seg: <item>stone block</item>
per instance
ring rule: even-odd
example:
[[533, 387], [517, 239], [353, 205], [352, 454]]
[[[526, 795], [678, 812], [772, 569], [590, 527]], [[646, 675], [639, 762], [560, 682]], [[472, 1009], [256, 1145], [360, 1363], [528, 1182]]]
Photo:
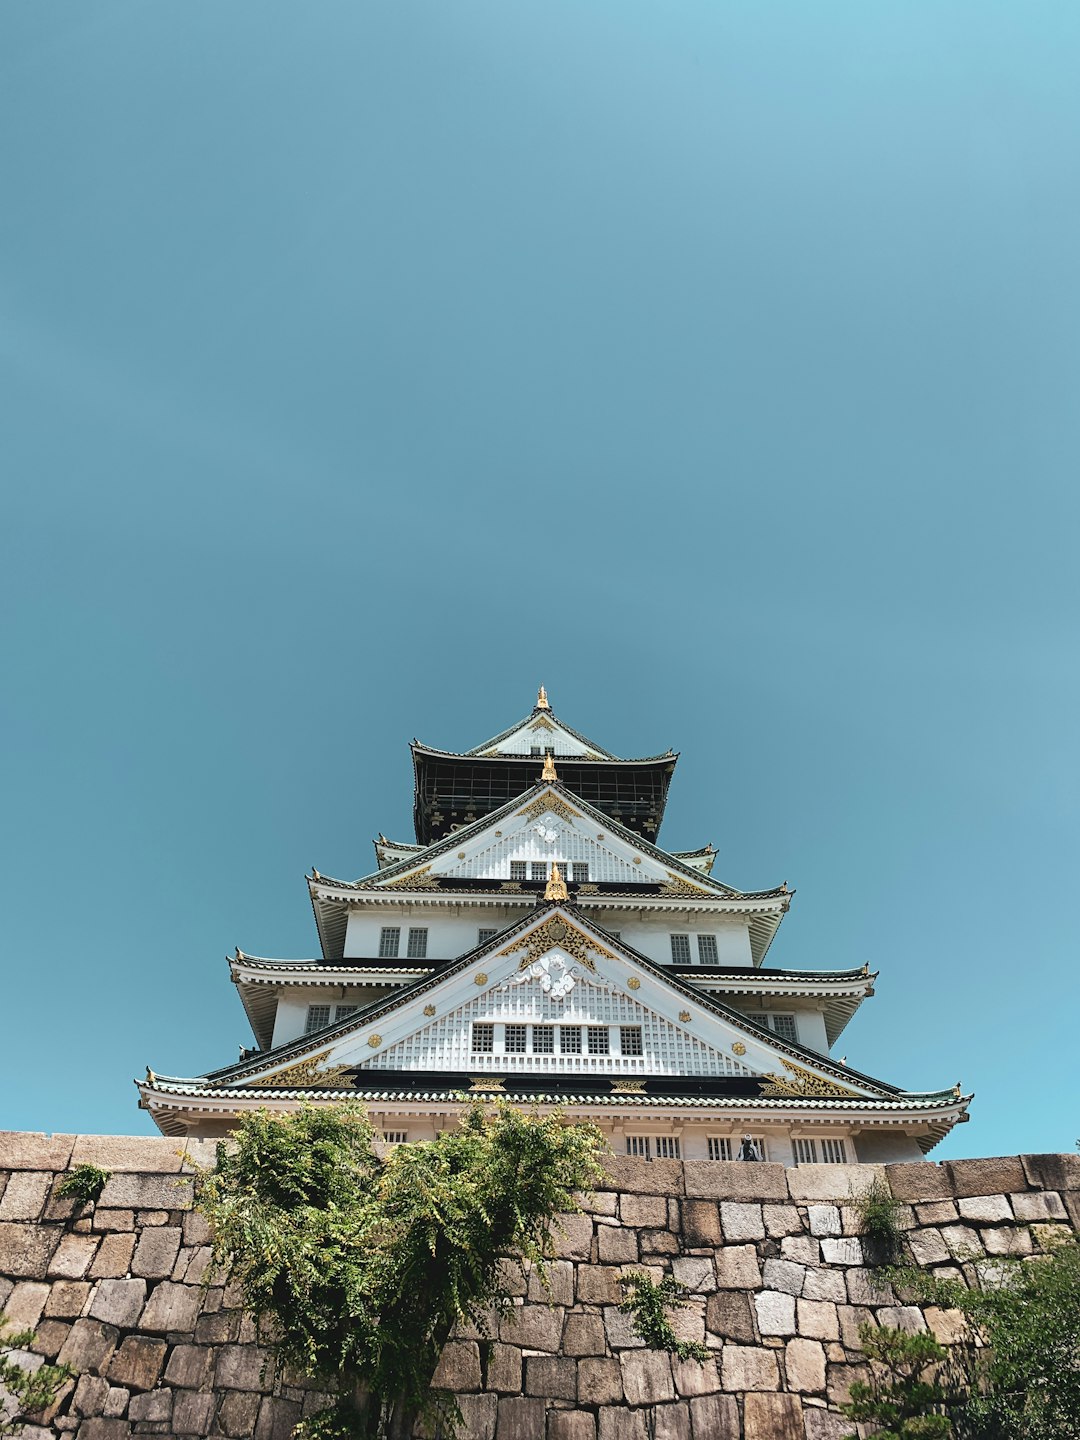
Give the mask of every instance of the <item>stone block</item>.
[[679, 1241], [676, 1235], [666, 1230], [645, 1230], [640, 1233], [641, 1252], [643, 1261], [649, 1261], [650, 1257], [658, 1257], [661, 1261], [668, 1256], [678, 1254], [680, 1248]]
[[133, 1233], [113, 1232], [103, 1235], [88, 1272], [92, 1279], [120, 1278], [128, 1274], [137, 1237]]
[[621, 1407], [616, 1408], [608, 1407], [599, 1411], [598, 1440], [652, 1440], [648, 1429], [645, 1410], [632, 1411]]
[[166, 1226], [143, 1231], [136, 1247], [131, 1267], [133, 1274], [153, 1279], [164, 1279], [170, 1276], [180, 1248], [181, 1232], [179, 1227]]
[[838, 1239], [824, 1239], [820, 1241], [822, 1257], [825, 1264], [843, 1266], [858, 1266], [864, 1263], [863, 1248], [860, 1239], [852, 1236]]
[[115, 1350], [120, 1334], [115, 1327], [91, 1318], [82, 1318], [75, 1321], [58, 1357], [58, 1363], [67, 1366], [80, 1373], [103, 1371]]
[[127, 1209], [103, 1209], [99, 1204], [94, 1210], [91, 1223], [94, 1230], [101, 1232], [129, 1232], [134, 1230], [135, 1220], [134, 1211]]
[[767, 1289], [787, 1292], [794, 1296], [801, 1295], [807, 1270], [806, 1266], [784, 1259], [771, 1258], [766, 1260], [763, 1269], [763, 1284]]
[[443, 1349], [431, 1383], [434, 1388], [455, 1391], [478, 1391], [481, 1387], [481, 1370], [478, 1344], [473, 1341], [448, 1341]]
[[747, 1394], [744, 1411], [744, 1440], [804, 1440], [805, 1434], [801, 1401], [793, 1394]]
[[525, 1357], [525, 1394], [550, 1399], [577, 1400], [577, 1363], [572, 1359], [560, 1356], [532, 1355]]
[[543, 1399], [519, 1397], [512, 1397], [499, 1401], [495, 1440], [538, 1440], [544, 1434], [545, 1422], [545, 1405]]
[[836, 1205], [809, 1205], [808, 1210], [808, 1217], [811, 1234], [817, 1237], [835, 1237], [841, 1235], [842, 1229], [840, 1210]]
[[241, 1315], [238, 1311], [220, 1311], [200, 1314], [195, 1324], [194, 1339], [198, 1344], [222, 1344], [237, 1341], [239, 1333]]
[[162, 1281], [156, 1285], [147, 1303], [141, 1324], [144, 1329], [163, 1333], [173, 1331], [190, 1333], [195, 1327], [199, 1312], [202, 1292], [199, 1286], [191, 1286]]
[[818, 1266], [821, 1261], [820, 1241], [807, 1235], [792, 1235], [783, 1238], [780, 1243], [782, 1258], [786, 1259], [805, 1266]]
[[695, 1360], [681, 1360], [672, 1355], [671, 1363], [674, 1382], [677, 1394], [684, 1397], [690, 1397], [713, 1394], [720, 1390], [720, 1382], [716, 1359], [711, 1357], [702, 1362]]
[[967, 1334], [967, 1324], [962, 1311], [942, 1308], [935, 1306], [929, 1306], [925, 1308], [924, 1317], [927, 1327], [941, 1345], [952, 1345], [966, 1338]]
[[706, 1324], [707, 1332], [747, 1345], [753, 1344], [757, 1338], [749, 1295], [733, 1290], [728, 1290], [709, 1296], [706, 1309]]
[[826, 1382], [826, 1364], [824, 1348], [817, 1340], [806, 1338], [796, 1338], [789, 1341], [785, 1348], [785, 1370], [787, 1390], [803, 1393], [824, 1393]]
[[925, 1267], [944, 1262], [950, 1258], [949, 1251], [939, 1230], [931, 1227], [910, 1232], [906, 1238], [912, 1257], [917, 1265]]
[[603, 1225], [598, 1227], [598, 1257], [601, 1262], [612, 1264], [629, 1264], [636, 1263], [639, 1257], [638, 1253], [637, 1232], [632, 1229]]
[[592, 1258], [591, 1249], [594, 1222], [588, 1214], [558, 1216], [553, 1227], [553, 1239], [555, 1254], [561, 1258], [588, 1261]]
[[844, 1273], [832, 1270], [811, 1268], [806, 1271], [803, 1290], [803, 1298], [808, 1300], [844, 1303], [847, 1299], [847, 1290]]
[[575, 1198], [583, 1210], [590, 1214], [609, 1217], [615, 1217], [619, 1212], [619, 1196], [613, 1192], [606, 1191], [602, 1192], [576, 1195]]
[[635, 1333], [631, 1316], [615, 1307], [605, 1307], [603, 1312], [605, 1329], [608, 1345], [612, 1349], [643, 1348], [645, 1342]]
[[235, 1389], [250, 1392], [267, 1391], [272, 1388], [274, 1371], [273, 1359], [269, 1352], [256, 1346], [228, 1345], [219, 1351], [215, 1372], [215, 1386], [219, 1389]]
[[131, 1328], [135, 1326], [142, 1312], [147, 1292], [146, 1282], [141, 1279], [104, 1279], [96, 1286], [88, 1313], [90, 1317], [121, 1328]]
[[460, 1440], [493, 1440], [497, 1417], [497, 1398], [493, 1395], [481, 1395], [471, 1394], [460, 1397], [458, 1401], [462, 1416], [462, 1426], [459, 1432]]
[[979, 1196], [963, 1197], [958, 1200], [959, 1215], [963, 1219], [983, 1224], [991, 1224], [1012, 1220], [1013, 1214], [1009, 1201], [1004, 1195], [996, 1194]]
[[547, 1434], [548, 1440], [595, 1440], [596, 1424], [594, 1417], [589, 1413], [580, 1411], [554, 1410], [548, 1413], [548, 1427]]
[[763, 1208], [763, 1218], [767, 1235], [771, 1238], [781, 1238], [802, 1233], [802, 1221], [797, 1208], [792, 1205], [765, 1204]]
[[44, 1279], [50, 1260], [59, 1242], [59, 1232], [26, 1222], [1, 1222], [0, 1227], [0, 1271], [10, 1277]]
[[78, 1440], [125, 1440], [132, 1434], [131, 1423], [125, 1419], [115, 1418], [95, 1417], [84, 1421], [80, 1426], [78, 1432]]
[[20, 1132], [2, 1131], [0, 1135], [0, 1168], [11, 1170], [61, 1171], [67, 1169], [75, 1139], [73, 1135], [47, 1135], [35, 1132]]
[[50, 1295], [50, 1286], [42, 1282], [34, 1281], [23, 1281], [15, 1284], [2, 1308], [12, 1327], [16, 1329], [32, 1329], [36, 1327], [44, 1311]]
[[537, 1305], [527, 1305], [513, 1308], [502, 1316], [499, 1323], [499, 1337], [502, 1341], [527, 1349], [555, 1353], [559, 1351], [564, 1315], [562, 1308], [550, 1308]]
[[1010, 1196], [1015, 1218], [1020, 1222], [1065, 1221], [1069, 1217], [1058, 1193], [1051, 1192], [1045, 1193], [1029, 1192]]
[[779, 1374], [775, 1351], [766, 1348], [725, 1345], [722, 1352], [721, 1373], [723, 1388], [730, 1392], [757, 1391], [772, 1391], [777, 1389], [779, 1382]]
[[670, 1321], [672, 1329], [678, 1340], [694, 1343], [703, 1343], [705, 1339], [705, 1299], [691, 1299], [680, 1308], [674, 1308], [670, 1313]]
[[199, 1211], [191, 1211], [184, 1214], [182, 1222], [183, 1245], [194, 1247], [210, 1244], [212, 1237], [211, 1231], [208, 1221]]
[[30, 1347], [32, 1353], [39, 1355], [50, 1361], [54, 1360], [65, 1342], [71, 1328], [69, 1322], [53, 1319], [45, 1319], [38, 1323], [33, 1341]]
[[984, 1253], [982, 1242], [978, 1231], [972, 1227], [962, 1224], [941, 1226], [941, 1235], [950, 1255], [955, 1259], [962, 1260], [981, 1257]]
[[101, 1414], [109, 1388], [108, 1382], [103, 1377], [84, 1374], [79, 1379], [72, 1398], [71, 1414], [87, 1417]]
[[834, 1412], [808, 1406], [804, 1409], [803, 1418], [806, 1440], [845, 1440], [851, 1433], [851, 1421]]
[[256, 1422], [261, 1398], [259, 1394], [231, 1391], [222, 1398], [216, 1424], [224, 1435], [238, 1439], [251, 1436]]
[[689, 1408], [685, 1401], [657, 1406], [651, 1413], [653, 1428], [654, 1440], [691, 1440], [691, 1434]]
[[664, 1196], [624, 1194], [619, 1199], [619, 1213], [624, 1225], [640, 1228], [664, 1228], [667, 1224], [667, 1200]]
[[189, 1284], [203, 1284], [213, 1263], [212, 1250], [208, 1245], [191, 1250], [186, 1247], [181, 1248], [172, 1277], [175, 1280], [182, 1280]]
[[562, 1340], [562, 1353], [574, 1357], [604, 1355], [606, 1348], [606, 1339], [602, 1317], [595, 1314], [572, 1313], [567, 1315]]
[[522, 1357], [521, 1350], [514, 1346], [496, 1342], [491, 1344], [488, 1356], [486, 1387], [489, 1391], [516, 1394], [522, 1390]]
[[922, 1332], [928, 1329], [920, 1308], [914, 1306], [885, 1306], [877, 1311], [877, 1322], [882, 1326], [911, 1333]]
[[1001, 1256], [1005, 1255], [1020, 1256], [1032, 1254], [1032, 1238], [1027, 1229], [998, 1228], [981, 1230], [981, 1238], [987, 1254], [994, 1256]]
[[682, 1201], [682, 1231], [684, 1243], [690, 1247], [719, 1246], [723, 1240], [718, 1205], [715, 1201], [692, 1198]]
[[956, 1202], [952, 1200], [938, 1200], [915, 1205], [914, 1209], [916, 1223], [921, 1226], [928, 1226], [951, 1222], [958, 1220], [958, 1212]]
[[34, 1220], [41, 1216], [53, 1178], [52, 1172], [16, 1171], [11, 1175], [0, 1199], [0, 1221]]
[[788, 1203], [790, 1199], [787, 1178], [788, 1173], [782, 1165], [759, 1162], [689, 1161], [684, 1164], [685, 1189], [687, 1196], [733, 1201], [764, 1201]]
[[578, 1365], [578, 1404], [596, 1406], [621, 1404], [623, 1399], [622, 1372], [618, 1361], [610, 1357], [589, 1357], [581, 1360]]
[[715, 1269], [712, 1259], [706, 1256], [682, 1256], [672, 1260], [672, 1270], [675, 1280], [691, 1293], [702, 1294], [711, 1293], [717, 1289]]
[[189, 1389], [199, 1390], [209, 1385], [214, 1363], [214, 1352], [210, 1347], [190, 1344], [178, 1344], [172, 1350], [165, 1373], [165, 1380], [170, 1384]]
[[765, 1239], [765, 1234], [762, 1206], [755, 1203], [725, 1201], [719, 1205], [724, 1238], [728, 1245], [735, 1242]]
[[906, 1202], [949, 1200], [954, 1196], [950, 1176], [943, 1167], [933, 1162], [922, 1161], [887, 1164], [885, 1168], [886, 1179], [894, 1198]]
[[171, 1420], [174, 1396], [170, 1390], [160, 1389], [132, 1396], [127, 1408], [129, 1418], [134, 1422], [145, 1422], [156, 1423]]
[[778, 1291], [763, 1291], [753, 1296], [759, 1333], [763, 1336], [779, 1336], [794, 1335], [796, 1331], [795, 1310], [795, 1298], [790, 1294]]
[[718, 1286], [722, 1289], [753, 1289], [761, 1286], [762, 1280], [755, 1247], [751, 1244], [750, 1245], [725, 1246], [717, 1252], [715, 1259], [715, 1270]]
[[896, 1303], [896, 1297], [890, 1285], [878, 1279], [872, 1271], [866, 1269], [854, 1268], [847, 1272], [847, 1286], [849, 1302], [854, 1305], [871, 1306]]
[[295, 1428], [301, 1418], [302, 1408], [300, 1402], [282, 1397], [267, 1395], [262, 1400], [252, 1440], [291, 1440]]
[[693, 1440], [740, 1440], [740, 1428], [738, 1404], [732, 1395], [711, 1395], [691, 1399], [689, 1403]]
[[119, 1173], [113, 1175], [104, 1187], [99, 1203], [106, 1208], [157, 1209], [168, 1211], [189, 1208], [193, 1200], [193, 1183], [190, 1178], [174, 1174], [144, 1173]]
[[632, 1405], [653, 1405], [676, 1398], [669, 1356], [664, 1352], [651, 1350], [631, 1351], [623, 1351], [619, 1358], [622, 1369], [623, 1387], [627, 1402]]
[[838, 1340], [840, 1335], [836, 1304], [830, 1301], [820, 1301], [801, 1299], [797, 1300], [797, 1327], [800, 1335], [818, 1340], [833, 1341]]
[[850, 1386], [857, 1380], [866, 1381], [869, 1373], [867, 1365], [827, 1364], [827, 1397], [830, 1404], [835, 1407], [850, 1401]]
[[531, 1270], [528, 1277], [527, 1290], [528, 1298], [535, 1302], [572, 1306], [575, 1298], [575, 1267], [570, 1261], [552, 1261], [547, 1266], [547, 1288], [543, 1283], [536, 1269]]
[[604, 1160], [606, 1176], [603, 1188], [615, 1190], [623, 1194], [636, 1194], [670, 1196], [679, 1196], [684, 1193], [683, 1166], [680, 1161], [668, 1160], [647, 1161], [631, 1157], [611, 1156]]
[[849, 1201], [851, 1197], [863, 1194], [884, 1174], [884, 1166], [869, 1164], [805, 1164], [788, 1170], [788, 1185], [792, 1200], [803, 1203]]
[[209, 1434], [213, 1418], [217, 1397], [211, 1393], [198, 1393], [185, 1390], [175, 1393], [172, 1420], [172, 1433], [175, 1437], [202, 1436]]
[[90, 1164], [111, 1172], [179, 1172], [181, 1167], [181, 1152], [184, 1142], [163, 1137], [96, 1135], [79, 1135], [75, 1140], [70, 1164], [72, 1168], [84, 1164]]
[[849, 1351], [861, 1351], [861, 1342], [859, 1336], [859, 1328], [866, 1324], [876, 1324], [875, 1311], [863, 1306], [837, 1306], [837, 1313], [843, 1346]]
[[1027, 1178], [1023, 1164], [1019, 1156], [947, 1161], [942, 1166], [949, 1176], [953, 1195], [958, 1198], [999, 1194], [1025, 1190], [1027, 1186]]
[[1020, 1157], [1028, 1183], [1037, 1190], [1054, 1191], [1080, 1191], [1080, 1155], [1063, 1153], [1059, 1154], [1029, 1154]]
[[620, 1273], [617, 1268], [581, 1264], [577, 1267], [576, 1284], [577, 1301], [581, 1303], [604, 1305], [621, 1303], [623, 1293], [619, 1283]]
[[114, 1383], [140, 1390], [149, 1390], [157, 1386], [167, 1349], [166, 1341], [141, 1336], [127, 1336], [108, 1365], [107, 1376]]
[[75, 1318], [81, 1315], [91, 1292], [91, 1285], [86, 1281], [56, 1281], [50, 1289], [45, 1308], [45, 1315], [61, 1318]]
[[94, 1234], [69, 1233], [62, 1236], [49, 1262], [48, 1276], [69, 1279], [79, 1279], [85, 1275], [94, 1256], [99, 1243], [100, 1237]]

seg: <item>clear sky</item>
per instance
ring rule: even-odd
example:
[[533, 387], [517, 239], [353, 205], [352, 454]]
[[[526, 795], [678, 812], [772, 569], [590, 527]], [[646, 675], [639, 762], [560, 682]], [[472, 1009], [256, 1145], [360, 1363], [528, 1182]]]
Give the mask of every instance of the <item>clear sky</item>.
[[880, 969], [878, 988], [837, 1047], [853, 1065], [908, 1088], [974, 1088], [972, 1115], [934, 1157], [1072, 1148], [1076, 1136], [1078, 565], [1080, 406], [1080, 5], [1060, 3], [673, 0], [379, 0], [6, 3], [0, 9], [0, 584], [2, 588], [0, 1125], [49, 1130], [148, 1131], [131, 1082], [145, 1067], [185, 1076], [232, 1061], [250, 1037], [223, 958], [227, 950], [303, 958], [318, 948], [303, 873], [366, 874], [376, 832], [411, 839], [411, 736], [448, 748], [472, 746], [528, 711], [543, 680], [559, 715], [617, 753], [682, 752], [661, 841], [671, 848], [717, 845], [716, 875], [740, 887], [797, 886], [770, 964]]

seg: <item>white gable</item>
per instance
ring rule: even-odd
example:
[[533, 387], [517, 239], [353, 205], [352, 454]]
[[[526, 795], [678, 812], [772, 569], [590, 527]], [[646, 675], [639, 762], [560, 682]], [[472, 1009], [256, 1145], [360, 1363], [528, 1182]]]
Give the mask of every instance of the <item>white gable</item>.
[[497, 754], [528, 755], [538, 746], [541, 753], [551, 748], [556, 756], [581, 756], [593, 759], [606, 758], [602, 754], [562, 727], [558, 721], [545, 715], [539, 715], [526, 722], [491, 746], [485, 748], [481, 753], [487, 755]]

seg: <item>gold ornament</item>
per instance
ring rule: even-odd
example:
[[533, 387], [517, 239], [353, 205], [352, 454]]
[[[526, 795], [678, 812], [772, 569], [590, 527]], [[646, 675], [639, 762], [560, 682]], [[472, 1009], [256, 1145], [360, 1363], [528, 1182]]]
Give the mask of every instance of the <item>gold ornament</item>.
[[545, 901], [561, 901], [569, 898], [566, 884], [559, 869], [557, 862], [553, 861], [550, 874], [545, 891]]
[[691, 1012], [684, 1010], [679, 1012], [679, 1018], [680, 1022], [685, 1023], [689, 1022], [691, 1019]]
[[595, 974], [595, 965], [590, 955], [590, 951], [613, 960], [615, 956], [598, 942], [574, 926], [557, 918], [553, 917], [499, 953], [503, 956], [511, 955], [523, 950], [527, 952], [519, 964], [519, 969], [524, 970], [557, 945], [587, 969]]
[[439, 888], [438, 881], [429, 874], [432, 866], [428, 865], [409, 874], [386, 882], [382, 889], [398, 888], [420, 890], [433, 890]]
[[474, 978], [474, 982], [478, 987], [486, 985], [488, 982], [488, 975], [484, 972], [481, 971], [476, 974]]
[[579, 813], [557, 795], [551, 795], [535, 799], [516, 814], [534, 820], [547, 813], [551, 813], [563, 819], [581, 818]]
[[713, 893], [703, 887], [693, 884], [684, 878], [667, 870], [667, 882], [661, 887], [660, 894], [665, 895], [689, 896], [708, 895]]
[[540, 781], [548, 783], [556, 782], [558, 778], [553, 756], [549, 753], [545, 757]]
[[538, 691], [537, 699], [535, 708], [543, 710], [550, 710], [551, 708], [547, 696], [545, 687], [540, 685]]
[[642, 1080], [613, 1080], [611, 1083], [612, 1092], [616, 1093], [637, 1094], [644, 1093], [646, 1083]]
[[369, 1036], [367, 1042], [370, 1048], [375, 1049], [379, 1048], [382, 1042], [382, 1036], [376, 1033]]
[[484, 1077], [470, 1077], [470, 1093], [503, 1093], [505, 1089], [505, 1080], [501, 1077], [492, 1078]]
[[746, 1045], [740, 1041], [736, 1041], [732, 1046], [732, 1053], [740, 1057], [746, 1054]]
[[244, 1083], [253, 1088], [325, 1087], [339, 1089], [352, 1088], [351, 1082], [342, 1078], [352, 1067], [342, 1064], [325, 1068], [320, 1068], [331, 1053], [328, 1049], [305, 1060], [296, 1063], [271, 1075], [264, 1075]]
[[627, 982], [628, 988], [633, 991], [639, 990], [641, 982], [637, 977], [631, 977]]
[[436, 1013], [436, 1008], [433, 1004], [429, 1004], [424, 1007], [423, 1014], [428, 1017], [433, 1017]]
[[772, 1083], [763, 1087], [760, 1093], [766, 1096], [793, 1097], [827, 1097], [856, 1096], [857, 1092], [819, 1075], [781, 1057], [781, 1062], [792, 1078], [788, 1079], [772, 1073], [766, 1073], [763, 1078]]

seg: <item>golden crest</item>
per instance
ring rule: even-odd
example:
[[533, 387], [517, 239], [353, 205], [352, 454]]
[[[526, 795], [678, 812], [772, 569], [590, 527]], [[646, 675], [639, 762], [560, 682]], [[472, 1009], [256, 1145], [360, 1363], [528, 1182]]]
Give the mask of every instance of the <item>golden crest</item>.
[[370, 1048], [377, 1049], [382, 1043], [382, 1036], [376, 1033], [369, 1036], [367, 1042]]
[[436, 1012], [436, 1008], [433, 1004], [429, 1004], [424, 1007], [423, 1014], [428, 1018], [435, 1016]]

